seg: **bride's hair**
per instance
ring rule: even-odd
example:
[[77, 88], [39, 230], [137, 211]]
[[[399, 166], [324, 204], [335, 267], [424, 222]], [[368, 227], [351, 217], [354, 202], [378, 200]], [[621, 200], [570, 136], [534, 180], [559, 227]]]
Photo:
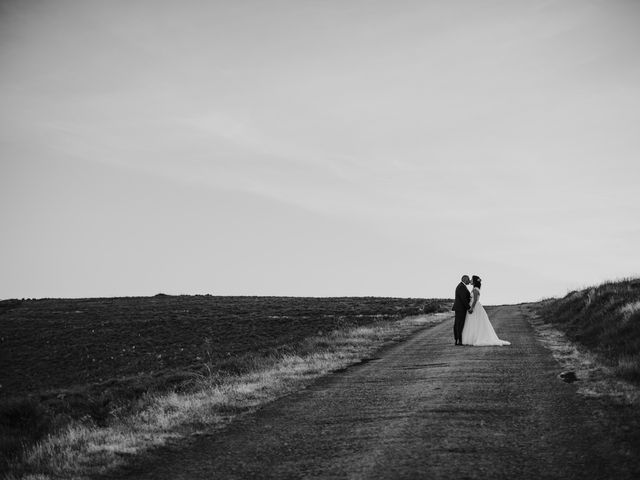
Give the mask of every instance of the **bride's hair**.
[[473, 275], [472, 278], [472, 283], [474, 287], [481, 288], [481, 280], [479, 276], [475, 275]]

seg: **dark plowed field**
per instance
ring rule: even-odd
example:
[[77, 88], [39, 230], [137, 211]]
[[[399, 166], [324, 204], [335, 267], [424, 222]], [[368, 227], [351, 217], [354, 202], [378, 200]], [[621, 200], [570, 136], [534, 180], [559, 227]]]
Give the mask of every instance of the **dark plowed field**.
[[370, 298], [223, 297], [217, 296], [158, 296], [152, 297], [77, 299], [50, 299], [0, 302], [0, 399], [75, 388], [92, 384], [98, 387], [125, 383], [142, 389], [154, 384], [166, 386], [172, 376], [178, 381], [204, 365], [224, 367], [233, 364], [233, 359], [249, 352], [271, 352], [291, 346], [308, 336], [345, 326], [366, 324], [379, 319], [386, 319], [438, 310], [442, 302], [422, 299]]

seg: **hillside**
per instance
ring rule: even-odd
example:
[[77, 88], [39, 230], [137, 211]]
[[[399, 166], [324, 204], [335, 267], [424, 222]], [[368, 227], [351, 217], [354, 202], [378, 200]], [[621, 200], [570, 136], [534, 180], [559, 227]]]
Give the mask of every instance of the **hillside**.
[[538, 309], [538, 313], [545, 322], [558, 326], [573, 341], [594, 353], [609, 366], [613, 367], [616, 374], [625, 379], [640, 383], [640, 278], [619, 281], [607, 282], [600, 285], [569, 293], [563, 298], [544, 301]]

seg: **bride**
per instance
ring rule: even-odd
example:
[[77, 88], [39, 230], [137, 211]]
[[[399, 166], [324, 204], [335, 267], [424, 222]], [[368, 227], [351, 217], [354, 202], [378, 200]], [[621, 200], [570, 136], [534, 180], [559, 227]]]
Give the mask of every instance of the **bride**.
[[466, 317], [462, 333], [462, 344], [476, 346], [510, 345], [510, 342], [498, 338], [492, 326], [485, 310], [479, 300], [480, 295], [481, 281], [480, 277], [473, 275], [472, 280], [473, 288], [471, 305]]

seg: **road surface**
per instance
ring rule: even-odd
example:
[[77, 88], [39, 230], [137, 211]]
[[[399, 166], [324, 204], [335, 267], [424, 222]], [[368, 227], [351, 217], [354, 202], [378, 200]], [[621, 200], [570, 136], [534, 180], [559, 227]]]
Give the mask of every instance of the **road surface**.
[[157, 450], [113, 478], [167, 479], [326, 478], [377, 479], [399, 478], [504, 479], [574, 478], [582, 480], [594, 478], [640, 478], [639, 422], [637, 409], [612, 405], [603, 400], [578, 396], [576, 384], [566, 384], [557, 378], [560, 368], [547, 349], [538, 343], [520, 305], [488, 308], [489, 315], [500, 338], [512, 341], [511, 347], [457, 347], [453, 345], [452, 320], [420, 331], [407, 340], [384, 350], [375, 359], [323, 378], [306, 389], [273, 402], [253, 414], [238, 419], [225, 430], [178, 445]]

